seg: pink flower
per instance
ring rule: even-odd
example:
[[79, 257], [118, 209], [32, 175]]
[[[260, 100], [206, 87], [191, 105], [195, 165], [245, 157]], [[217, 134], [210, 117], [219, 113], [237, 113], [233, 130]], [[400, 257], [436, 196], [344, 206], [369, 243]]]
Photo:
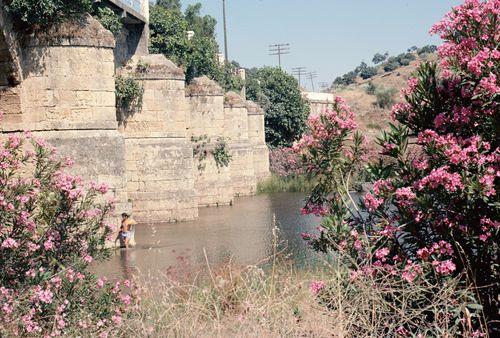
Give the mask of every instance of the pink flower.
[[402, 274], [402, 278], [407, 281], [407, 282], [412, 283], [416, 277], [422, 273], [422, 269], [420, 265], [416, 263], [409, 261], [407, 261], [406, 266], [405, 266]]
[[376, 210], [382, 205], [384, 201], [382, 198], [378, 198], [374, 197], [371, 193], [367, 193], [364, 198], [364, 203], [368, 211], [372, 212]]
[[111, 319], [112, 319], [113, 323], [119, 326], [120, 324], [121, 326], [122, 321], [122, 317], [119, 315], [113, 315]]
[[433, 169], [429, 175], [421, 179], [418, 185], [419, 190], [423, 190], [426, 186], [434, 189], [442, 185], [447, 191], [454, 192], [459, 189], [463, 189], [463, 184], [462, 184], [460, 175], [457, 173], [449, 173], [449, 166], [445, 166], [435, 169]]
[[378, 249], [375, 253], [376, 258], [382, 261], [384, 261], [386, 260], [386, 256], [388, 255], [390, 251], [389, 249], [384, 247], [385, 248]]
[[14, 249], [20, 246], [19, 245], [14, 239], [13, 239], [9, 237], [3, 241], [1, 247], [3, 248], [7, 248]]
[[317, 295], [326, 287], [326, 283], [323, 281], [312, 281], [310, 285], [310, 290], [313, 295]]
[[92, 256], [91, 256], [87, 254], [83, 257], [83, 259], [85, 262], [90, 264], [91, 263], [93, 259]]
[[434, 260], [432, 263], [436, 271], [440, 274], [444, 275], [448, 275], [455, 271], [456, 267], [454, 263], [450, 260], [440, 261]]
[[97, 280], [97, 286], [99, 289], [103, 288], [107, 280], [107, 278], [106, 277], [102, 277]]
[[52, 303], [53, 293], [49, 290], [47, 289], [43, 290], [44, 289], [40, 290], [36, 293], [37, 298], [42, 302], [48, 304]]

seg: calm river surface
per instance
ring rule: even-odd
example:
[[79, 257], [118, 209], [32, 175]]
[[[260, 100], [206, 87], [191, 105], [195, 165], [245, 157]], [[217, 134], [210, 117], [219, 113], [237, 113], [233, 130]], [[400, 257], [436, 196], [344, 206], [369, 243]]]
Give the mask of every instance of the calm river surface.
[[235, 199], [233, 206], [206, 208], [200, 209], [199, 220], [169, 224], [141, 224], [136, 227], [135, 235], [136, 247], [127, 250], [119, 248], [112, 253], [111, 260], [99, 263], [91, 269], [99, 275], [104, 275], [110, 278], [129, 278], [140, 273], [144, 276], [156, 276], [173, 269], [190, 267], [194, 269], [206, 266], [205, 251], [211, 266], [216, 266], [231, 259], [236, 264], [254, 264], [273, 253], [273, 216], [276, 220], [276, 225], [279, 229], [279, 239], [287, 243], [287, 249], [293, 259], [313, 254], [300, 237], [300, 232], [309, 231], [314, 232], [320, 219], [313, 216], [302, 216], [299, 209], [303, 206], [304, 195], [295, 193], [275, 193]]

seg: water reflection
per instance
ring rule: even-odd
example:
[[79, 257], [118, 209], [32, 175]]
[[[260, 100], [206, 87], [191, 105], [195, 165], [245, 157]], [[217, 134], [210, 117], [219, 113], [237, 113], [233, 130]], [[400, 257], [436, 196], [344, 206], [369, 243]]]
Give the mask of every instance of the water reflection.
[[231, 259], [236, 264], [247, 264], [256, 263], [273, 253], [273, 216], [280, 230], [280, 238], [288, 243], [288, 248], [294, 257], [302, 257], [311, 252], [300, 237], [300, 233], [306, 231], [314, 231], [320, 219], [313, 216], [304, 216], [299, 213], [305, 196], [294, 193], [277, 193], [236, 199], [234, 206], [200, 209], [200, 217], [198, 221], [170, 224], [142, 224], [137, 226], [135, 237], [138, 246], [129, 250], [121, 249], [115, 251], [110, 261], [100, 263], [92, 268], [95, 272], [113, 278], [129, 278], [140, 272], [144, 275], [155, 275], [168, 272], [173, 268], [189, 269], [204, 266], [207, 259], [213, 267]]

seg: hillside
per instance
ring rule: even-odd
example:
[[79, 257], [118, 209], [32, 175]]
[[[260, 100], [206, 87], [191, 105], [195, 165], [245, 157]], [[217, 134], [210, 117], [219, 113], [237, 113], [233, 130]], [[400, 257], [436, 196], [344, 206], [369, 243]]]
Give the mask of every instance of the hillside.
[[[436, 54], [425, 54], [419, 57], [416, 53], [416, 60], [411, 61], [409, 65], [399, 67], [391, 72], [386, 72], [380, 67], [377, 74], [372, 78], [364, 80], [358, 76], [355, 80], [355, 83], [347, 86], [338, 86], [329, 90], [335, 95], [342, 96], [348, 103], [356, 114], [357, 121], [363, 134], [371, 140], [378, 136], [381, 130], [385, 128], [390, 119], [390, 106], [381, 109], [377, 103], [377, 97], [376, 93], [384, 90], [388, 93], [392, 90], [392, 97], [395, 103], [401, 99], [399, 93], [401, 89], [405, 87], [408, 79], [415, 71], [419, 63], [426, 60], [431, 61], [436, 59]], [[367, 93], [370, 82], [374, 85], [375, 92], [371, 94]]]

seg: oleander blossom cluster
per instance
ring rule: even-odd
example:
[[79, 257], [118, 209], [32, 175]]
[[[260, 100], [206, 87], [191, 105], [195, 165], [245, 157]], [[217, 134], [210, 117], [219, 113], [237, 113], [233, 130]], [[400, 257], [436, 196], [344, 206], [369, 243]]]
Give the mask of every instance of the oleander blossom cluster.
[[[303, 214], [314, 214], [320, 216], [324, 216], [332, 211], [332, 204], [336, 204], [342, 190], [342, 182], [337, 180], [338, 172], [346, 171], [357, 172], [359, 168], [359, 162], [366, 153], [362, 146], [365, 142], [363, 137], [353, 132], [357, 127], [352, 110], [341, 97], [336, 97], [331, 109], [326, 110], [318, 115], [311, 115], [307, 122], [308, 130], [298, 142], [294, 143], [293, 150], [300, 156], [302, 167], [306, 174], [318, 182], [316, 189], [318, 193], [311, 195], [302, 211]], [[322, 194], [333, 187], [337, 187], [332, 194]]]
[[128, 282], [112, 284], [98, 280], [86, 270], [93, 260], [104, 259], [107, 253], [104, 248], [106, 239], [114, 228], [105, 221], [113, 207], [112, 203], [106, 201], [107, 185], [92, 183], [86, 185], [80, 177], [69, 175], [66, 171], [73, 163], [70, 159], [59, 160], [53, 147], [28, 132], [23, 135], [11, 134], [0, 147], [0, 322], [0, 336], [65, 336], [68, 328], [78, 327], [89, 334], [106, 336], [112, 327], [120, 324], [122, 316], [126, 316], [130, 308], [138, 302], [135, 296], [124, 292], [125, 288], [132, 293], [135, 287]]
[[277, 148], [270, 149], [269, 157], [270, 161], [270, 171], [274, 174], [278, 176], [286, 178], [293, 177], [297, 177], [303, 175], [303, 172], [300, 159], [293, 149], [288, 147], [283, 147]]
[[[466, 0], [463, 5], [457, 6], [440, 22], [432, 27], [431, 32], [440, 36], [445, 42], [439, 49], [439, 64], [422, 63], [401, 94], [404, 100], [393, 107], [392, 116], [400, 124], [394, 125], [378, 139], [383, 160], [367, 165], [373, 188], [361, 198], [359, 205], [345, 187], [346, 195], [339, 194], [338, 180], [348, 184], [353, 164], [344, 168], [337, 164], [346, 162], [338, 150], [350, 145], [348, 139], [336, 136], [354, 130], [354, 125], [323, 117], [312, 121], [311, 134], [304, 137], [298, 144], [306, 168], [329, 182], [315, 187], [307, 203], [306, 210], [328, 209], [319, 236], [311, 235], [306, 238], [315, 249], [323, 251], [331, 250], [350, 253], [353, 279], [384, 274], [411, 284], [420, 278], [430, 278], [437, 281], [463, 277], [470, 287], [477, 288], [478, 299], [490, 331], [497, 324], [500, 274], [497, 266], [500, 227], [498, 186], [500, 177], [499, 122], [499, 78], [500, 0]], [[325, 119], [329, 121], [328, 127], [320, 125]], [[333, 138], [336, 142], [324, 143]]]

